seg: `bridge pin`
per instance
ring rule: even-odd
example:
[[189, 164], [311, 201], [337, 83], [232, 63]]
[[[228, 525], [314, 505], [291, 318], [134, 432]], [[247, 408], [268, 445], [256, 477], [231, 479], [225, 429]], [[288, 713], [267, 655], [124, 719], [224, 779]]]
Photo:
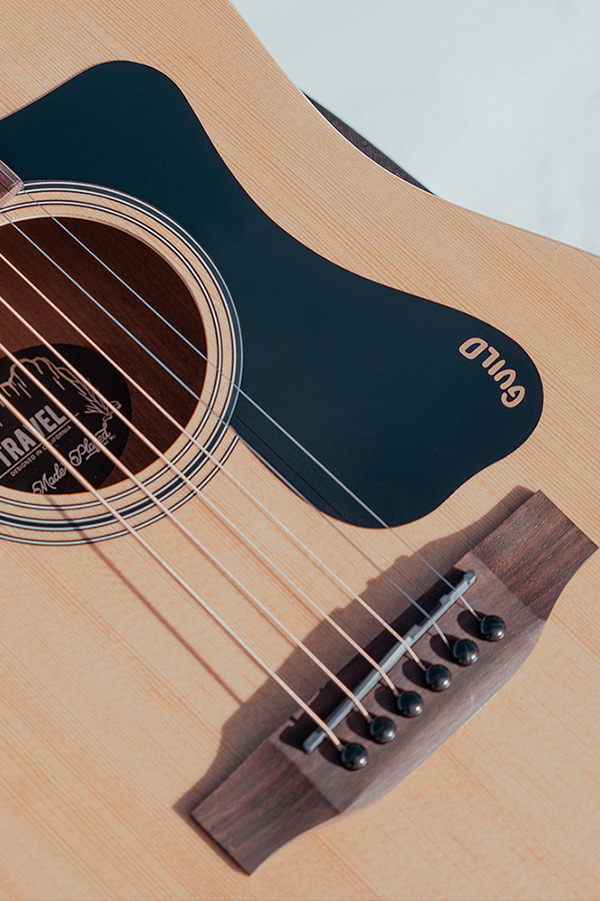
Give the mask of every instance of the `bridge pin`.
[[477, 646], [471, 639], [461, 639], [454, 642], [452, 646], [452, 655], [454, 660], [461, 666], [469, 666], [477, 661], [479, 654]]
[[483, 616], [479, 626], [480, 635], [486, 640], [495, 641], [501, 640], [505, 635], [506, 628], [504, 622], [500, 617], [493, 615]]
[[425, 680], [427, 687], [434, 691], [439, 692], [448, 688], [451, 683], [451, 675], [449, 670], [443, 664], [435, 664], [428, 667], [425, 673]]
[[413, 691], [404, 691], [396, 699], [397, 709], [402, 716], [411, 718], [420, 715], [423, 711], [423, 701], [421, 695]]
[[372, 739], [378, 743], [387, 743], [393, 740], [396, 736], [396, 728], [394, 722], [389, 718], [384, 716], [380, 716], [373, 719], [369, 725], [369, 732]]
[[367, 763], [367, 751], [360, 743], [349, 743], [342, 749], [340, 756], [341, 761], [344, 767], [350, 770], [356, 770], [364, 767]]

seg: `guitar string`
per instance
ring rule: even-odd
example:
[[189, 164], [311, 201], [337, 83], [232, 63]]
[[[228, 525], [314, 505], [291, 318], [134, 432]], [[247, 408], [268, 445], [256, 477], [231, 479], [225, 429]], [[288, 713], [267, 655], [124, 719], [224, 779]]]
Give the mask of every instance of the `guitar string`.
[[[329, 677], [343, 691], [348, 695], [357, 708], [369, 722], [372, 718], [366, 709], [359, 700], [347, 688], [341, 681], [337, 679], [333, 673], [327, 668], [307, 649], [305, 645], [290, 632], [255, 596], [220, 563], [216, 558], [212, 557], [213, 561], [218, 567], [228, 575], [240, 589], [250, 597], [253, 601], [276, 625], [285, 634], [315, 662]], [[4, 345], [0, 345], [8, 357], [22, 370], [24, 374], [29, 376], [36, 385], [50, 398], [55, 402], [60, 409], [70, 418], [72, 422], [79, 426], [82, 431], [94, 442], [94, 435], [87, 428], [83, 427], [64, 405], [50, 392], [45, 389], [42, 383], [32, 376], [14, 355], [10, 353]], [[108, 449], [102, 446], [101, 450], [111, 458], [113, 463], [119, 467], [124, 473], [128, 477], [142, 490], [144, 490], [142, 483], [124, 466], [120, 462], [112, 453], [108, 452]], [[344, 635], [357, 650], [365, 656], [368, 661], [375, 669], [379, 670], [381, 674], [389, 683], [391, 688], [395, 693], [395, 687], [389, 678], [373, 660], [351, 639], [344, 632], [340, 630], [342, 635]], [[182, 530], [189, 538], [191, 538], [194, 542], [205, 555], [211, 557], [204, 545], [184, 527]], [[155, 503], [168, 516], [170, 511], [154, 498]], [[304, 595], [309, 603], [310, 603], [324, 616], [324, 612], [318, 606], [314, 604], [308, 596]], [[170, 515], [171, 520], [181, 529], [181, 525], [174, 516]], [[298, 587], [288, 579], [286, 580], [298, 590]], [[332, 625], [337, 626], [333, 621], [326, 617]], [[225, 518], [229, 525], [233, 526], [230, 520]], [[268, 562], [272, 564], [268, 557], [263, 556]], [[49, 344], [42, 339], [45, 344], [52, 350]], [[148, 496], [152, 498], [151, 492], [146, 492]], [[169, 462], [165, 456], [161, 455], [166, 462]], [[286, 578], [279, 568], [277, 571]], [[258, 551], [255, 544], [249, 543]], [[68, 362], [63, 357], [64, 362], [68, 366]], [[236, 527], [237, 534], [242, 534]], [[245, 540], [248, 541], [247, 537], [242, 535]], [[89, 386], [94, 390], [94, 385]], [[139, 433], [142, 439], [145, 437]], [[189, 482], [188, 478], [184, 479]]]
[[[159, 313], [137, 292], [130, 286], [56, 218], [37, 200], [24, 192], [36, 204], [57, 224], [62, 228], [110, 273], [121, 283], [203, 359], [245, 397], [281, 431], [312, 459], [312, 455], [295, 440], [265, 411], [258, 405], [225, 373], [211, 361]], [[161, 360], [95, 298], [72, 276], [2, 211], [1, 215], [34, 247], [100, 309], [193, 397], [205, 406], [205, 402]], [[449, 587], [454, 587], [446, 578], [402, 537], [381, 520], [381, 524]], [[386, 574], [386, 579], [424, 615], [428, 614], [391, 576]], [[481, 619], [462, 594], [458, 599], [476, 618]], [[315, 462], [346, 491], [352, 493], [315, 458]], [[363, 551], [362, 556], [366, 559], [383, 575], [383, 570]], [[433, 626], [445, 643], [449, 646], [448, 640], [436, 622]], [[336, 530], [351, 546], [356, 547], [351, 539], [340, 530]], [[267, 464], [271, 470], [280, 475], [271, 465]], [[242, 437], [242, 442], [254, 452]], [[213, 415], [224, 421], [220, 416], [213, 411]], [[89, 337], [85, 336], [86, 340], [91, 341]]]
[[[52, 215], [44, 204], [25, 190], [22, 192], [37, 205], [61, 228], [141, 302], [175, 334], [220, 375], [221, 375], [262, 415], [330, 478], [382, 527], [388, 530], [418, 559], [449, 587], [454, 587], [448, 580], [401, 535], [397, 532], [320, 461], [279, 423], [257, 402], [245, 392], [241, 385], [236, 383], [164, 317], [124, 279], [120, 276], [66, 226], [56, 217]], [[480, 618], [462, 594], [459, 599], [476, 618]], [[31, 241], [51, 262], [59, 266], [32, 241]], [[163, 368], [176, 379], [177, 377], [164, 364]], [[109, 315], [100, 303], [91, 298], [103, 311]], [[30, 240], [15, 223], [11, 222], [22, 234]], [[71, 279], [75, 285], [81, 288], [75, 280]], [[124, 327], [117, 321], [120, 327]]]
[[[410, 597], [387, 572], [374, 561], [363, 548], [341, 529], [332, 518], [327, 517], [324, 512], [314, 507], [316, 513], [369, 564], [373, 566], [381, 577], [410, 600]], [[257, 451], [252, 449], [257, 458], [289, 488], [300, 500], [305, 501], [301, 491], [289, 481], [285, 476], [281, 475], [273, 465]], [[434, 622], [433, 626], [447, 647], [451, 647], [449, 640], [438, 624]], [[414, 606], [421, 610], [428, 618], [428, 615], [418, 603], [413, 601]], [[473, 610], [473, 615], [480, 621], [482, 617]], [[471, 611], [472, 609], [465, 600], [465, 606]]]
[[[169, 420], [217, 465], [244, 494], [249, 498], [333, 579], [346, 591], [398, 641], [404, 646], [409, 654], [422, 670], [426, 668], [418, 656], [400, 633], [389, 624], [340, 577], [322, 560], [248, 489], [234, 476], [224, 464], [220, 461], [186, 430], [169, 414]], [[89, 381], [24, 317], [5, 298], [0, 295], [0, 303], [14, 316], [54, 354], [106, 404], [179, 476], [185, 480], [196, 494], [212, 506], [212, 503], [192, 481], [171, 461], [119, 410]], [[0, 259], [54, 309], [60, 309], [43, 292], [0, 251]], [[340, 632], [340, 627], [311, 599], [293, 583], [296, 590]], [[168, 412], [143, 389], [136, 380], [131, 377], [131, 383], [161, 411], [167, 416]], [[291, 581], [260, 549], [252, 545], [286, 580]], [[228, 518], [227, 523], [238, 532], [247, 542], [252, 543]], [[119, 370], [124, 373], [118, 365], [107, 356], [107, 360]], [[79, 331], [78, 327], [65, 315], [66, 321]], [[387, 681], [389, 677], [381, 671], [383, 679]], [[223, 519], [226, 514], [218, 513]], [[82, 336], [89, 340], [82, 331]], [[390, 688], [395, 688], [390, 681]]]
[[[112, 451], [98, 440], [97, 436], [80, 421], [59, 398], [54, 395], [0, 340], [0, 350], [58, 407], [117, 468], [153, 501], [168, 519], [229, 579], [243, 593], [299, 648], [346, 694], [368, 722], [373, 720], [367, 709], [348, 687], [299, 639], [289, 630], [267, 606], [213, 554], [208, 549], [199, 538], [195, 535], [162, 503]], [[369, 658], [376, 669], [380, 669], [379, 665]], [[356, 648], [366, 656], [359, 645], [355, 644]]]
[[[400, 542], [440, 579], [449, 587], [453, 588], [452, 584], [402, 536], [394, 530], [323, 464], [315, 457], [259, 404], [213, 362], [135, 290], [66, 226], [48, 210], [47, 206], [27, 192], [24, 184], [21, 192], [36, 205], [127, 289], [211, 367], [221, 375], [289, 440], [297, 446], [299, 450], [307, 456], [330, 478], [384, 528], [390, 531], [395, 537]], [[80, 285], [34, 242], [12, 221], [8, 221], [74, 283], [78, 287], [83, 290]], [[462, 594], [458, 599], [477, 619], [481, 619]], [[88, 294], [93, 302], [108, 315], [101, 304]], [[166, 371], [183, 384], [165, 365], [160, 363]], [[115, 320], [117, 324], [127, 332], [122, 324]], [[150, 354], [149, 348], [143, 348]], [[11, 182], [16, 183], [11, 176]], [[188, 386], [183, 386], [188, 390]]]
[[[374, 519], [389, 532], [450, 588], [454, 587], [451, 582], [417, 551], [404, 536], [400, 535], [361, 499], [279, 423], [259, 404], [244, 391], [240, 384], [236, 383], [164, 317], [124, 279], [120, 276], [66, 226], [48, 210], [46, 205], [30, 194], [23, 185], [21, 192], [35, 204], [142, 303], [180, 339], [185, 343], [210, 366], [223, 377], [260, 413]], [[77, 287], [149, 354], [175, 379], [199, 401], [199, 397], [172, 372], [163, 362], [159, 360], [114, 317], [34, 241], [2, 212], [2, 216]], [[477, 619], [481, 619], [465, 598], [461, 594], [459, 599]]]
[[[251, 658], [261, 668], [283, 689], [326, 734], [332, 743], [338, 750], [342, 750], [343, 743], [320, 716], [297, 694], [295, 690], [272, 669], [259, 655], [192, 587], [119, 512], [111, 503], [100, 494], [78, 469], [43, 436], [39, 434], [39, 440], [53, 455], [59, 463], [67, 469], [80, 483], [85, 490], [91, 493], [152, 556], [177, 582]], [[3, 398], [2, 403], [28, 430], [31, 425], [25, 416], [7, 398]]]
[[[0, 253], [0, 258], [65, 321], [98, 352], [179, 430], [201, 450], [207, 455], [256, 503], [300, 546], [333, 578], [382, 624], [398, 640], [404, 643], [404, 639], [387, 623], [355, 592], [338, 576], [296, 536], [250, 492], [224, 466], [151, 395], [83, 330], [44, 292], [3, 254]], [[370, 561], [381, 575], [385, 575], [387, 579], [424, 617], [428, 616], [427, 612], [419, 603], [394, 580], [386, 574], [374, 561]], [[450, 645], [447, 638], [436, 622], [434, 627], [448, 647]], [[330, 519], [316, 509], [326, 523]], [[423, 669], [425, 668], [415, 654], [414, 658]], [[363, 559], [371, 559], [363, 553]], [[339, 534], [344, 538], [344, 534], [340, 530]], [[222, 416], [217, 418], [223, 422]], [[259, 458], [265, 462], [259, 453]]]
[[[192, 538], [201, 551], [219, 567], [237, 586], [241, 590], [266, 614], [277, 627], [295, 643], [297, 647], [304, 651], [342, 691], [346, 693], [367, 720], [369, 722], [372, 718], [362, 703], [326, 666], [298, 639], [250, 592], [234, 577], [232, 573], [210, 554], [200, 541], [179, 523], [171, 513], [170, 518], [188, 537]], [[337, 748], [341, 750], [341, 744], [333, 732], [321, 718], [313, 712], [309, 706], [267, 665], [258, 656], [247, 644], [240, 639], [238, 635], [204, 602], [203, 604], [197, 593], [192, 591], [192, 595], [227, 631], [251, 656], [267, 673], [273, 677], [278, 684], [287, 691], [290, 695], [311, 717], [315, 723], [324, 729], [329, 738]], [[83, 424], [78, 422], [76, 417], [72, 415], [68, 408], [64, 405], [34, 376], [20, 362], [1, 342], [0, 347], [3, 351], [23, 373], [29, 377], [71, 420], [85, 434], [103, 451], [111, 458], [113, 463], [117, 464], [126, 476], [130, 478], [144, 491], [144, 486], [135, 477], [106, 447], [98, 445], [95, 441], [95, 436]], [[111, 509], [112, 505], [105, 503], [109, 512], [121, 522], [153, 555], [160, 562], [175, 576], [177, 576], [169, 565], [138, 535], [137, 531], [126, 522], [125, 518], [121, 516], [115, 508]], [[86, 479], [82, 479], [80, 473], [61, 455], [53, 453], [59, 459], [74, 476], [103, 503], [103, 498]], [[363, 651], [363, 649], [340, 629], [340, 633], [366, 658], [368, 662], [374, 666], [389, 683], [391, 688], [395, 691], [395, 687], [387, 675], [371, 657]], [[5, 404], [21, 422], [29, 428], [28, 422], [11, 403], [5, 400]], [[169, 512], [150, 492], [146, 491], [150, 498], [169, 516]], [[337, 628], [337, 624], [326, 615], [318, 606], [314, 605], [317, 610]], [[50, 350], [54, 350], [49, 343], [37, 331], [33, 330]], [[42, 442], [49, 450], [54, 451], [52, 444], [43, 438]], [[178, 582], [190, 592], [190, 587], [179, 577]], [[13, 310], [15, 315], [27, 325], [26, 320]], [[229, 519], [224, 517], [230, 526], [235, 528]], [[0, 298], [8, 308], [12, 310], [9, 304]], [[238, 529], [235, 531], [248, 541]], [[180, 473], [183, 478], [189, 483], [189, 479]], [[68, 366], [68, 361], [59, 355]], [[142, 433], [135, 429], [143, 440]], [[250, 542], [257, 551], [260, 550]], [[307, 601], [312, 603], [307, 595]], [[88, 383], [93, 390], [95, 387]], [[78, 376], [77, 370], [73, 370]], [[205, 502], [209, 499], [204, 497]], [[107, 399], [102, 399], [107, 403]], [[169, 462], [165, 456], [165, 461]], [[284, 576], [280, 569], [280, 574]], [[132, 423], [128, 424], [133, 427]]]
[[[36, 329], [0, 294], [0, 303], [32, 333], [39, 340], [84, 384], [97, 396], [106, 407], [111, 409], [145, 445], [151, 449], [177, 476], [181, 478], [196, 495], [251, 548], [297, 593], [315, 610], [356, 650], [362, 655], [373, 668], [377, 670], [390, 689], [397, 695], [397, 689], [388, 675], [374, 659], [336, 622], [246, 534], [181, 470], [127, 417], [74, 366]], [[415, 654], [413, 658], [425, 670], [424, 666]], [[408, 651], [410, 647], [402, 637], [402, 642]], [[5, 260], [4, 255], [0, 253], [0, 259]]]

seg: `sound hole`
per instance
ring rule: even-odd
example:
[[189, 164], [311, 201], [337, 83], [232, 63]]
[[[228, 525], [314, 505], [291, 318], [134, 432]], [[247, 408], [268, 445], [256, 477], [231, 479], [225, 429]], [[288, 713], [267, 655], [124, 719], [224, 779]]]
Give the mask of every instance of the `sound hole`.
[[[179, 430], [44, 300], [41, 291], [116, 363], [180, 423], [185, 426], [195, 410], [205, 379], [207, 342], [198, 306], [181, 278], [159, 253], [137, 238], [113, 226], [79, 218], [65, 218], [60, 221], [85, 245], [81, 246], [51, 218], [36, 218], [19, 222], [19, 229], [6, 225], [0, 228], [0, 252], [16, 269], [0, 258], [0, 294], [93, 384], [110, 401], [117, 401], [122, 411], [163, 454], [179, 436]], [[0, 306], [2, 344], [15, 354], [66, 406], [96, 433], [113, 436], [104, 443], [136, 474], [155, 460], [156, 454], [125, 425], [102, 407], [36, 337], [4, 307]], [[50, 434], [63, 454], [77, 447], [86, 451], [83, 433], [63, 418], [50, 399], [27, 381], [1, 350], [0, 394], [22, 409], [35, 431]], [[15, 433], [21, 424], [5, 409], [0, 411], [0, 484], [19, 490], [38, 490], [31, 487], [41, 473], [54, 472], [56, 461], [47, 449], [37, 450], [40, 460], [30, 465], [36, 451], [27, 446], [31, 439]], [[96, 487], [122, 481], [123, 473], [100, 453], [90, 453], [94, 461], [81, 470]], [[142, 303], [136, 293], [168, 320], [201, 353], [196, 353]], [[61, 495], [83, 490], [73, 476], [63, 475], [55, 487]], [[106, 265], [93, 258], [87, 247]], [[91, 298], [102, 304], [105, 313]]]

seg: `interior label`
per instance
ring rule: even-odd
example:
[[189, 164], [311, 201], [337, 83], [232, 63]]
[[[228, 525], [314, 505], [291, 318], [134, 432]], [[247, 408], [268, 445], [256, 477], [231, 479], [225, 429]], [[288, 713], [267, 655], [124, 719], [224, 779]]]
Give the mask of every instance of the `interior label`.
[[[128, 438], [130, 428], [115, 414], [116, 407], [128, 420], [131, 416], [131, 399], [125, 379], [100, 354], [91, 348], [66, 344], [55, 344], [55, 349], [74, 367], [76, 373], [43, 345], [13, 352], [26, 369], [26, 373], [8, 357], [0, 359], [0, 485], [35, 494], [64, 494], [85, 491], [82, 485], [40, 440], [41, 435], [96, 488], [101, 486], [114, 468], [114, 464], [103, 451], [104, 446], [120, 459]], [[1, 403], [4, 398], [14, 405], [28, 421], [27, 427]], [[64, 411], [60, 403], [95, 436], [93, 442]], [[88, 380], [98, 391], [102, 398], [84, 382]], [[44, 390], [34, 383], [30, 374], [44, 386]]]

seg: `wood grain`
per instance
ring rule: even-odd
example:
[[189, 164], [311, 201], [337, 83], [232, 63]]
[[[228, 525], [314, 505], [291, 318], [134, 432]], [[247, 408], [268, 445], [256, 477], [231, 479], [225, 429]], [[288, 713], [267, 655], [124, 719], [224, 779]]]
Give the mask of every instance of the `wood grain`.
[[[457, 665], [437, 634], [429, 635], [430, 647], [415, 646], [427, 663], [443, 662], [452, 674], [452, 686], [444, 693], [427, 692], [420, 669], [413, 663], [404, 661], [389, 672], [400, 689], [418, 691], [425, 697], [424, 713], [416, 720], [400, 722], [396, 740], [380, 747], [370, 742], [365, 722], [355, 711], [336, 732], [343, 742], [362, 742], [368, 749], [369, 761], [364, 769], [350, 773], [342, 767], [332, 746], [325, 743], [317, 753], [305, 754], [301, 745], [315, 725], [302, 710], [281, 726], [210, 795], [191, 814], [246, 872], [251, 873], [272, 853], [297, 836], [346, 811], [360, 807], [386, 794], [406, 777], [484, 705], [521, 666], [537, 642], [545, 622], [565, 585], [597, 548], [539, 491], [465, 556], [444, 576], [454, 585], [468, 569], [475, 572], [478, 580], [468, 593], [469, 603], [481, 614], [495, 613], [507, 624], [507, 636], [500, 642], [481, 641], [475, 617], [456, 603], [439, 621], [444, 633], [454, 639], [469, 637], [478, 641], [480, 657], [476, 664], [464, 669]], [[368, 695], [364, 702], [372, 716], [394, 716], [395, 708], [392, 692], [381, 684]], [[344, 695], [330, 682], [311, 703], [314, 709], [325, 718]], [[346, 685], [357, 686], [369, 669], [364, 659], [358, 655], [337, 674]], [[381, 661], [394, 642], [389, 633], [383, 631], [366, 648], [373, 659]], [[430, 609], [447, 588], [441, 580], [418, 601], [425, 610]], [[416, 614], [409, 610], [392, 624], [397, 631], [405, 634]]]
[[[597, 615], [598, 555], [585, 564], [565, 589], [533, 654], [497, 697], [402, 784], [377, 804], [300, 838], [248, 879], [190, 819], [188, 813], [295, 709], [132, 543], [120, 540], [82, 547], [38, 547], [2, 542], [0, 754], [0, 893], [6, 899], [354, 899], [358, 898], [589, 899], [600, 895], [597, 853], [600, 801], [597, 749], [600, 627]], [[447, 570], [519, 505], [523, 487], [542, 490], [591, 540], [600, 541], [598, 425], [600, 326], [600, 265], [595, 257], [452, 206], [393, 178], [341, 138], [283, 75], [230, 6], [224, 2], [175, 0], [167, 8], [153, 0], [58, 0], [29, 6], [5, 0], [0, 111], [5, 116], [91, 65], [113, 59], [132, 59], [157, 67], [179, 83], [233, 173], [265, 211], [299, 240], [352, 271], [464, 310], [496, 325], [524, 346], [541, 370], [546, 398], [542, 422], [526, 445], [465, 485], [437, 511], [399, 532], [442, 572]], [[330, 526], [283, 487], [239, 444], [227, 465], [384, 616], [398, 617], [398, 598]], [[318, 691], [323, 680], [260, 618], [236, 589], [162, 520], [144, 533], [224, 611], [306, 698]], [[349, 660], [343, 648], [198, 498], [182, 507], [178, 516], [246, 579], [266, 593], [289, 625], [338, 670]], [[341, 592], [227, 480], [219, 475], [206, 489], [207, 497], [235, 512], [244, 529], [365, 643], [378, 633]], [[388, 533], [348, 528], [353, 540], [414, 594], [429, 589], [432, 575]]]

